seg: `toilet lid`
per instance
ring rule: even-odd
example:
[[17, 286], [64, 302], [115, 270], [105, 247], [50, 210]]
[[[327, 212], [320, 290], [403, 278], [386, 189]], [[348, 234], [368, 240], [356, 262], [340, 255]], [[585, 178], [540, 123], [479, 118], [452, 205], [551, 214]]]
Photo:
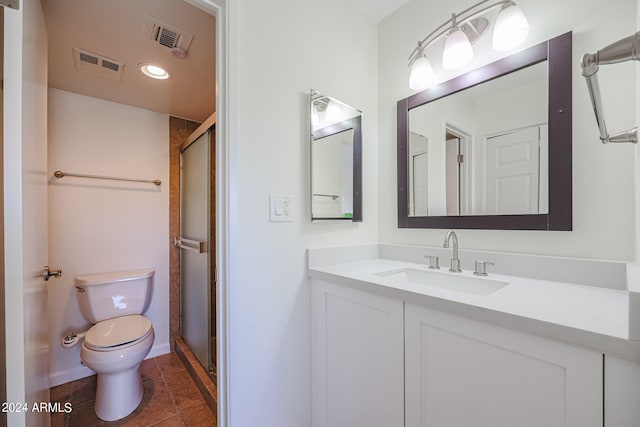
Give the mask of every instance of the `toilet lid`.
[[105, 320], [97, 323], [91, 328], [87, 332], [84, 339], [86, 344], [91, 348], [103, 348], [114, 347], [133, 342], [148, 335], [152, 328], [151, 321], [145, 317], [140, 315], [131, 315]]

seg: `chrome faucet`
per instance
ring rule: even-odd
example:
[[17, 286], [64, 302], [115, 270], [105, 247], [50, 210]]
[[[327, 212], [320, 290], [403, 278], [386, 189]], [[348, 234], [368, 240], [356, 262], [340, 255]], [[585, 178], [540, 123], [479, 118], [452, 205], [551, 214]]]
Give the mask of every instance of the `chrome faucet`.
[[461, 272], [460, 265], [460, 261], [458, 257], [458, 242], [456, 234], [452, 229], [446, 235], [444, 241], [443, 248], [449, 248], [449, 243], [451, 239], [453, 243], [453, 256], [451, 260], [450, 267], [449, 271], [452, 272], [457, 273]]

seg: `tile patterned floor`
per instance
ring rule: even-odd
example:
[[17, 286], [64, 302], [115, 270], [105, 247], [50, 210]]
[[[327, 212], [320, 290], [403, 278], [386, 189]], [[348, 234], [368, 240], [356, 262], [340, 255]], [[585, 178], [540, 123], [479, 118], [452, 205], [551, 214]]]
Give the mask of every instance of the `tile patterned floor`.
[[135, 411], [124, 419], [113, 422], [106, 422], [98, 419], [93, 410], [96, 382], [96, 375], [51, 388], [51, 402], [61, 402], [62, 407], [67, 402], [71, 402], [72, 410], [69, 414], [61, 413], [53, 413], [51, 417], [51, 427], [91, 427], [95, 426], [164, 427], [190, 426], [197, 427], [213, 427], [217, 425], [216, 420], [179, 358], [174, 352], [143, 361], [141, 369], [144, 391], [143, 401]]

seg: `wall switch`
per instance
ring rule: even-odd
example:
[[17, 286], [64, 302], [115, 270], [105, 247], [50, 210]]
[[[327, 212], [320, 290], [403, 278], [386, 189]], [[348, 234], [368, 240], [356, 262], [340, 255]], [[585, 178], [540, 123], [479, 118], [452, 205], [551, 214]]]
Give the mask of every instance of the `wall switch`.
[[270, 222], [290, 222], [294, 221], [294, 211], [293, 202], [294, 196], [292, 195], [270, 194]]

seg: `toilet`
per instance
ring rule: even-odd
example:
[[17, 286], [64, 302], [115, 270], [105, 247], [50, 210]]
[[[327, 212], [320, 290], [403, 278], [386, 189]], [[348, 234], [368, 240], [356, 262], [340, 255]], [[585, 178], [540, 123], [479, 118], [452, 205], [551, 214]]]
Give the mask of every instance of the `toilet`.
[[97, 373], [97, 385], [94, 410], [97, 416], [104, 421], [114, 421], [125, 417], [135, 410], [143, 399], [143, 388], [139, 369], [140, 365], [149, 352], [154, 341], [154, 331], [150, 320], [142, 315], [149, 308], [155, 271], [151, 269], [75, 276], [76, 294], [82, 314], [93, 326], [87, 331], [77, 336], [84, 336], [80, 356], [83, 364]]

